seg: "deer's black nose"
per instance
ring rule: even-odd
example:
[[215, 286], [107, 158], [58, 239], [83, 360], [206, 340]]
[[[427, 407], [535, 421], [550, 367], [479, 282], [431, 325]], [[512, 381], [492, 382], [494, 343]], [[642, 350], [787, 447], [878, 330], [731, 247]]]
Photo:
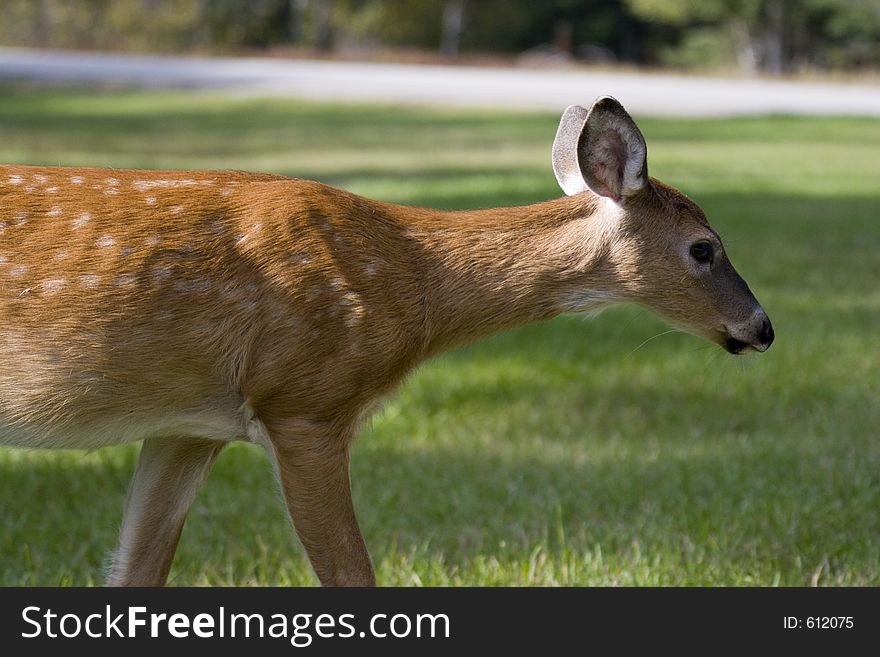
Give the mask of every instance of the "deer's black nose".
[[771, 345], [774, 339], [775, 335], [772, 325], [768, 317], [765, 316], [763, 320], [762, 325], [757, 337], [759, 343], [768, 347]]

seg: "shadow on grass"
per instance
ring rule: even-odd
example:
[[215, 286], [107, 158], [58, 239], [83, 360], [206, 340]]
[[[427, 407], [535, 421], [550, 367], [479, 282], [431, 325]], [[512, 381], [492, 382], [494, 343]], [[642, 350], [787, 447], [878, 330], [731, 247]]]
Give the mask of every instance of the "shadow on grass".
[[[482, 556], [524, 559], [539, 544], [548, 552], [589, 550], [599, 545], [609, 562], [626, 563], [634, 546], [680, 569], [667, 577], [703, 581], [714, 573], [746, 573], [766, 584], [777, 573], [785, 584], [804, 584], [820, 562], [828, 561], [826, 576], [860, 584], [878, 583], [878, 516], [864, 512], [880, 503], [880, 480], [877, 471], [846, 457], [818, 463], [811, 449], [758, 437], [746, 442], [721, 437], [689, 453], [662, 450], [574, 462], [561, 458], [520, 458], [470, 450], [417, 452], [365, 446], [357, 451], [353, 471], [357, 508], [374, 558], [378, 563], [404, 553], [459, 568]], [[129, 449], [125, 458], [96, 465], [70, 459], [62, 467], [38, 461], [0, 466], [3, 500], [17, 500], [4, 514], [2, 584], [99, 583], [102, 561], [113, 545], [131, 462]], [[235, 449], [224, 455], [191, 514], [177, 560], [187, 573], [175, 581], [183, 585], [202, 572], [235, 565], [225, 576], [242, 583], [253, 577], [251, 560], [262, 551], [280, 552], [279, 567], [302, 558], [290, 535], [264, 455], [258, 449]], [[279, 573], [267, 572], [263, 584], [275, 582]]]
[[[540, 139], [550, 144], [555, 130], [555, 119], [548, 115], [504, 114], [493, 112], [443, 111], [371, 105], [310, 103], [287, 100], [235, 99], [225, 96], [148, 93], [117, 93], [86, 95], [77, 92], [43, 91], [0, 87], [0, 131], [5, 143], [22, 141], [35, 147], [36, 158], [27, 164], [57, 163], [57, 155], [66, 151], [94, 151], [133, 159], [131, 166], [139, 166], [136, 158], [161, 154], [164, 158], [201, 156], [208, 161], [235, 155], [244, 160], [251, 155], [311, 150], [324, 154], [359, 149], [412, 148], [414, 133], [423, 149], [469, 144], [475, 150], [509, 140], [523, 141]], [[150, 159], [150, 166], [162, 166]]]

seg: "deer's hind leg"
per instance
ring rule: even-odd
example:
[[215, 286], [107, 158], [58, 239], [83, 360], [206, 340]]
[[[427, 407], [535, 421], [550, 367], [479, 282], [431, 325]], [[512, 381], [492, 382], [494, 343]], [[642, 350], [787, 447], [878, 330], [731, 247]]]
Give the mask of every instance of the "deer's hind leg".
[[202, 439], [159, 437], [145, 440], [129, 491], [117, 548], [114, 552], [107, 585], [112, 586], [162, 586], [166, 580], [187, 513], [200, 487], [225, 443]]

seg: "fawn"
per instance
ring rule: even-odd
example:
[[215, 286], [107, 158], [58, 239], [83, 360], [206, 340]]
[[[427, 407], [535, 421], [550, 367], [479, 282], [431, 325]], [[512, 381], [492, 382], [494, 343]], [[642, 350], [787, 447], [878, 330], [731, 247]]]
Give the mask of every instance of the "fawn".
[[5, 166], [0, 172], [0, 443], [27, 447], [86, 448], [143, 440], [108, 578], [110, 585], [163, 585], [166, 579], [187, 511], [219, 452], [229, 441], [246, 440], [263, 445], [273, 461], [294, 526], [323, 585], [373, 585], [374, 572], [353, 511], [349, 479], [349, 447], [363, 418], [420, 362], [441, 351], [512, 326], [618, 302], [635, 302], [735, 353], [767, 350], [775, 335], [766, 314], [729, 261], [719, 239], [694, 201], [647, 175], [646, 144], [637, 126], [616, 99], [602, 96], [589, 108], [570, 106], [563, 115], [552, 149], [552, 166], [566, 197], [529, 206], [462, 212], [444, 212], [377, 202], [314, 182], [265, 174]]

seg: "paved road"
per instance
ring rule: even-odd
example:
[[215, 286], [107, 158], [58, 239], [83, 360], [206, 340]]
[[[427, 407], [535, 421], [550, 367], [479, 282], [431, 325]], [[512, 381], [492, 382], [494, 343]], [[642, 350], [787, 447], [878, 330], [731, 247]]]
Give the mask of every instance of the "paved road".
[[406, 65], [251, 58], [203, 58], [123, 55], [0, 48], [0, 79], [21, 79], [70, 84], [114, 84], [153, 88], [185, 88], [222, 90], [230, 93], [296, 97], [327, 100], [378, 101], [434, 105], [474, 106], [558, 110], [572, 103], [588, 103], [600, 94], [613, 94], [634, 113], [642, 115], [716, 116], [768, 113], [865, 115], [880, 116], [880, 85], [818, 84], [785, 81], [703, 78], [686, 76], [559, 70]]

